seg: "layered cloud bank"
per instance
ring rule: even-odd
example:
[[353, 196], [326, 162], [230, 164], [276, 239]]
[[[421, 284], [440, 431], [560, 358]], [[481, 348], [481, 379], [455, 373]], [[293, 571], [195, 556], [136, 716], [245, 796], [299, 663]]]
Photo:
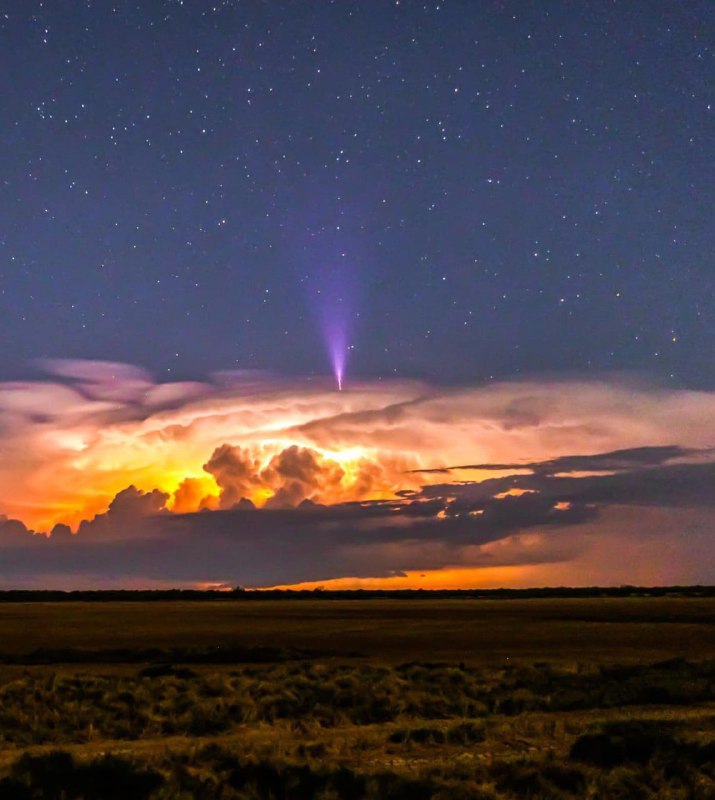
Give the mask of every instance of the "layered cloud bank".
[[374, 380], [338, 393], [327, 380], [281, 381], [259, 373], [222, 373], [203, 383], [157, 383], [145, 372], [129, 365], [79, 361], [46, 362], [44, 381], [0, 384], [0, 586], [282, 585], [337, 581], [337, 585], [430, 586], [715, 582], [711, 552], [715, 539], [715, 393], [670, 390], [621, 380], [516, 382], [446, 390], [414, 382]]

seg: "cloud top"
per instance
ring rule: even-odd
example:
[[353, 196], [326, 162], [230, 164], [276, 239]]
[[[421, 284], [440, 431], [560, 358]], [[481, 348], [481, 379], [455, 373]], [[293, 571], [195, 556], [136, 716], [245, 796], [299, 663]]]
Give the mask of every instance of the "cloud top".
[[[619, 551], [655, 539], [685, 576], [703, 576], [703, 548], [711, 546], [715, 500], [715, 394], [653, 387], [624, 380], [518, 382], [449, 389], [402, 381], [370, 381], [337, 393], [330, 379], [289, 383], [258, 373], [224, 373], [202, 383], [157, 383], [142, 369], [108, 362], [56, 361], [44, 363], [49, 379], [0, 385], [0, 585], [71, 581], [87, 584], [140, 580], [155, 585], [211, 581], [260, 585], [332, 580], [410, 580], [436, 570], [446, 577], [458, 570], [514, 570], [506, 580], [555, 580], [561, 566], [584, 560], [583, 581], [612, 567], [614, 581], [619, 575]], [[642, 525], [625, 541], [613, 542], [613, 531], [622, 529], [633, 508], [640, 510]], [[648, 559], [653, 575], [664, 561]]]

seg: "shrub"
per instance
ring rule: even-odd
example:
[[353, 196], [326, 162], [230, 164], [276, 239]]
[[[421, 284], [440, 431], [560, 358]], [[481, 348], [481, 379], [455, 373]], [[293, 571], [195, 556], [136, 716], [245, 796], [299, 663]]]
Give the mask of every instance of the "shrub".
[[389, 743], [401, 744], [406, 743], [423, 744], [430, 743], [443, 744], [446, 740], [445, 734], [441, 729], [426, 727], [418, 727], [414, 728], [401, 728], [393, 732], [388, 739]]
[[0, 780], [0, 797], [4, 800], [33, 800], [33, 794], [29, 787], [24, 783], [14, 778], [7, 777]]
[[75, 797], [84, 800], [144, 800], [163, 783], [163, 778], [157, 773], [137, 766], [130, 762], [110, 755], [84, 764], [76, 764], [70, 754], [62, 751], [56, 751], [42, 756], [23, 755], [13, 767], [10, 788], [19, 799], [23, 797], [21, 786], [26, 788], [25, 797], [40, 798], [44, 800], [68, 800]]
[[610, 768], [623, 763], [625, 759], [624, 748], [617, 743], [607, 734], [601, 733], [597, 734], [585, 734], [579, 737], [573, 744], [570, 750], [569, 757], [573, 760], [605, 768]]

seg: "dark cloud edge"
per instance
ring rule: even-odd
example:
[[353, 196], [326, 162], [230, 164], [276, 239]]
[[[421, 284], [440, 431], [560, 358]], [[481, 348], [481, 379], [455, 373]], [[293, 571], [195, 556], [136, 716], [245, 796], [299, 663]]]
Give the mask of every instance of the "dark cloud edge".
[[[82, 523], [76, 535], [65, 526], [56, 526], [49, 537], [35, 534], [18, 521], [0, 518], [0, 584], [32, 575], [68, 575], [179, 581], [224, 581], [236, 575], [244, 585], [270, 585], [345, 577], [383, 577], [413, 570], [437, 569], [457, 563], [467, 548], [479, 548], [535, 528], [544, 531], [577, 527], [597, 519], [605, 509], [615, 506], [643, 506], [667, 508], [715, 508], [715, 461], [672, 463], [675, 459], [702, 458], [714, 452], [669, 446], [640, 448], [586, 456], [570, 456], [532, 464], [530, 473], [470, 482], [430, 484], [419, 489], [403, 491], [397, 499], [319, 505], [308, 500], [292, 508], [257, 509], [245, 501], [229, 509], [175, 514], [162, 509], [169, 496], [157, 491], [144, 493], [131, 486], [119, 493], [105, 513]], [[573, 557], [574, 547], [560, 547], [534, 554], [515, 555], [511, 563], [551, 563]], [[488, 554], [469, 566], [487, 566], [496, 563]], [[563, 475], [569, 472], [598, 472], [599, 465], [605, 474]]]

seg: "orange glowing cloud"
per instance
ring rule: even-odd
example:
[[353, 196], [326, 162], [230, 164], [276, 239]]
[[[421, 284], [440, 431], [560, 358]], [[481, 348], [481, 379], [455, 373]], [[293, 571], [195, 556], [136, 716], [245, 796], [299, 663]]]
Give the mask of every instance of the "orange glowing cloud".
[[[73, 526], [106, 510], [115, 495], [130, 484], [145, 492], [156, 489], [168, 495], [167, 509], [181, 513], [207, 508], [227, 508], [244, 498], [268, 507], [295, 505], [306, 499], [327, 504], [356, 500], [393, 498], [397, 492], [434, 482], [438, 475], [414, 470], [477, 462], [522, 464], [579, 452], [590, 453], [630, 447], [673, 444], [694, 448], [715, 440], [715, 394], [704, 392], [665, 390], [616, 381], [565, 381], [501, 383], [481, 387], [443, 390], [410, 380], [361, 382], [339, 393], [328, 380], [279, 381], [256, 373], [224, 373], [205, 383], [158, 383], [142, 370], [127, 365], [84, 361], [51, 361], [43, 365], [51, 377], [38, 382], [0, 383], [0, 513], [41, 531], [63, 522]], [[496, 477], [494, 471], [469, 470], [443, 474], [446, 481], [477, 480]]]
[[[213, 384], [151, 384], [141, 372], [122, 365], [85, 362], [50, 363], [64, 381], [0, 385], [0, 443], [5, 457], [0, 467], [0, 512], [43, 531], [60, 522], [73, 525], [106, 509], [112, 498], [130, 483], [147, 492], [155, 488], [170, 494], [169, 507], [179, 512], [230, 505], [230, 498], [244, 496], [258, 504], [297, 503], [306, 498], [324, 502], [391, 496], [400, 488], [419, 485], [422, 480], [406, 471], [423, 465], [418, 453], [391, 448], [388, 436], [379, 446], [364, 446], [356, 441], [329, 446], [299, 428], [341, 414], [388, 406], [408, 392], [407, 386], [382, 387], [377, 385], [339, 394], [322, 385], [306, 383], [290, 389], [276, 381], [234, 375]], [[238, 479], [238, 453], [243, 460], [244, 484]], [[231, 452], [234, 465], [224, 463]]]
[[621, 381], [525, 381], [446, 390], [406, 381], [364, 382], [338, 393], [328, 381], [283, 382], [256, 374], [221, 374], [204, 383], [156, 383], [141, 370], [115, 363], [51, 362], [49, 380], [0, 385], [0, 586], [69, 588], [118, 586], [283, 585], [390, 588], [711, 582], [715, 494], [715, 393], [667, 390]]

